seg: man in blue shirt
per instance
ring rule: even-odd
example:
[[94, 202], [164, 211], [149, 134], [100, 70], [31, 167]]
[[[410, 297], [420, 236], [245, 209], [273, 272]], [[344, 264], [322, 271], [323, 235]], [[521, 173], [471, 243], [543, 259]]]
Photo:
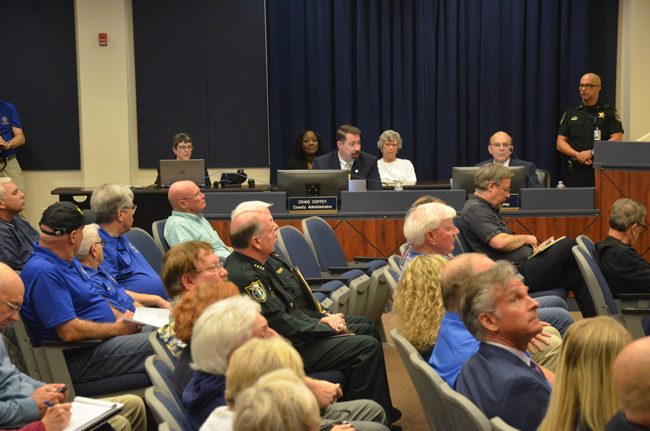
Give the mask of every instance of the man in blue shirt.
[[118, 283], [127, 290], [140, 293], [157, 295], [165, 299], [169, 299], [159, 276], [143, 256], [125, 235], [132, 228], [136, 206], [133, 202], [134, 194], [127, 186], [115, 184], [105, 184], [96, 188], [92, 193], [90, 203], [100, 228], [99, 232], [101, 239], [105, 241], [104, 251], [104, 261], [101, 266], [104, 270], [114, 276]]
[[72, 350], [65, 355], [73, 382], [87, 381], [124, 374], [144, 373], [144, 361], [153, 351], [148, 341], [146, 333], [140, 333], [140, 326], [124, 319], [129, 313], [123, 314], [113, 308], [94, 289], [91, 278], [74, 256], [79, 249], [83, 236], [83, 225], [95, 221], [91, 211], [83, 212], [72, 202], [57, 202], [46, 209], [39, 223], [41, 230], [40, 241], [35, 246], [34, 252], [21, 273], [25, 288], [22, 317], [34, 334], [37, 341], [57, 341], [70, 342], [92, 339], [105, 340], [96, 346]]
[[193, 181], [179, 181], [172, 184], [168, 191], [168, 199], [173, 209], [172, 214], [165, 223], [164, 236], [170, 247], [180, 243], [195, 240], [208, 242], [216, 255], [225, 260], [231, 253], [202, 213], [206, 206], [205, 196]]
[[22, 129], [22, 124], [18, 113], [14, 105], [8, 102], [0, 100], [0, 177], [6, 176], [11, 177], [21, 190], [25, 190], [25, 185], [21, 168], [16, 157], [16, 148], [25, 144], [25, 136]]
[[0, 261], [5, 263], [15, 270], [20, 271], [27, 261], [33, 250], [34, 244], [39, 238], [38, 232], [24, 219], [19, 214], [23, 211], [25, 205], [24, 194], [13, 181], [11, 177], [0, 177], [0, 242], [2, 245], [0, 248]]

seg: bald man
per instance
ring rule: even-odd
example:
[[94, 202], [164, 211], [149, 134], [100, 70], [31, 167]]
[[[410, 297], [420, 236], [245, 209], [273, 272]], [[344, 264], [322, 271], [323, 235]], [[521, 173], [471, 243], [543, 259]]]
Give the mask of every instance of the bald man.
[[534, 163], [518, 159], [516, 156], [512, 157], [514, 153], [514, 149], [512, 137], [507, 133], [503, 131], [498, 131], [490, 137], [488, 151], [492, 158], [484, 161], [475, 166], [481, 166], [490, 163], [500, 163], [506, 166], [524, 166], [526, 170], [526, 188], [539, 188], [543, 187], [538, 178], [536, 172], [536, 166]]
[[556, 147], [563, 156], [562, 166], [564, 183], [570, 187], [594, 187], [595, 179], [592, 166], [594, 141], [601, 140], [619, 141], [623, 140], [623, 130], [619, 115], [614, 106], [599, 102], [599, 94], [602, 88], [600, 77], [593, 73], [587, 73], [580, 78], [579, 89], [581, 103], [568, 109], [563, 115], [559, 126]]
[[631, 343], [620, 352], [614, 363], [613, 372], [614, 385], [622, 408], [607, 425], [606, 431], [631, 431], [650, 430], [650, 337], [644, 337]]
[[164, 233], [165, 239], [171, 247], [179, 243], [195, 240], [208, 242], [216, 255], [223, 259], [230, 255], [230, 251], [201, 212], [206, 208], [205, 196], [193, 181], [179, 181], [172, 184], [168, 191], [168, 198], [173, 210], [165, 225]]

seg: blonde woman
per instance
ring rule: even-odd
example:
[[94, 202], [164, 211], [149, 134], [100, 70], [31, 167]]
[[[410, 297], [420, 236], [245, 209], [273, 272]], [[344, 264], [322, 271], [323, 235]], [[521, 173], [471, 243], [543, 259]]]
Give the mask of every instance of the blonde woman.
[[615, 392], [612, 376], [613, 364], [618, 354], [632, 339], [624, 327], [610, 317], [600, 316], [579, 321], [570, 326], [564, 337], [562, 350], [547, 413], [538, 430], [543, 431], [603, 430], [618, 408], [618, 398]]
[[442, 270], [447, 263], [446, 259], [438, 255], [421, 255], [414, 258], [404, 270], [396, 290], [393, 310], [396, 326], [400, 333], [419, 351], [428, 359], [431, 350], [437, 338], [444, 310], [440, 285]]

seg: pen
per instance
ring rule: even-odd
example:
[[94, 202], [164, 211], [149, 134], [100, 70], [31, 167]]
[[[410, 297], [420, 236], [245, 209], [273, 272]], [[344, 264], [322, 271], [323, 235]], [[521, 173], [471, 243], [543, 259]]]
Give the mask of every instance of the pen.
[[54, 405], [53, 403], [48, 400], [45, 400], [44, 403], [47, 407], [53, 407]]

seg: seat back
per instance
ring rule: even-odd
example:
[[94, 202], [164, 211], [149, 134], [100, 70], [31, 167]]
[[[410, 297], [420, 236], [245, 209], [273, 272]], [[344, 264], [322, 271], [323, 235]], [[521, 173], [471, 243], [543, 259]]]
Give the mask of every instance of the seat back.
[[167, 423], [170, 429], [176, 431], [187, 431], [192, 429], [187, 420], [184, 412], [179, 409], [172, 400], [171, 400], [161, 392], [152, 386], [145, 391], [145, 401], [149, 407], [157, 423]]
[[491, 419], [490, 418], [490, 422], [492, 429], [492, 431], [517, 431], [519, 430], [511, 426], [504, 421], [499, 417], [498, 416]]
[[319, 217], [314, 216], [302, 220], [302, 229], [307, 240], [311, 245], [317, 257], [322, 272], [327, 272], [329, 267], [341, 267], [347, 265], [347, 259], [333, 231], [327, 222]]
[[299, 268], [304, 277], [309, 278], [317, 278], [322, 276], [321, 268], [312, 247], [299, 230], [293, 226], [284, 226], [278, 229], [278, 243], [283, 250], [286, 251], [288, 260], [290, 264]]
[[177, 409], [181, 411], [183, 410], [182, 399], [182, 394], [178, 391], [174, 382], [173, 381], [173, 369], [169, 367], [155, 354], [148, 357], [145, 361], [145, 370], [151, 381], [155, 389], [161, 392], [175, 404]]
[[164, 230], [167, 219], [157, 220], [152, 223], [152, 229], [153, 237], [163, 252], [164, 254], [169, 250], [170, 246], [166, 240], [164, 236]]
[[389, 264], [392, 269], [396, 272], [401, 275], [402, 269], [400, 265], [401, 257], [400, 255], [395, 254], [390, 256], [389, 255], [388, 262]]
[[536, 175], [539, 181], [542, 185], [543, 187], [548, 188], [550, 187], [551, 183], [551, 178], [550, 173], [548, 170], [537, 168], [536, 171]]
[[464, 253], [473, 252], [462, 232], [461, 227], [461, 221], [460, 216], [456, 216], [453, 220], [454, 225], [459, 231], [459, 232], [455, 240], [454, 255]]
[[419, 352], [415, 348], [405, 337], [401, 335], [397, 329], [393, 329], [390, 333], [393, 341], [400, 357], [406, 368], [412, 380], [415, 382], [415, 376], [410, 356], [414, 353], [420, 356]]
[[572, 247], [572, 251], [586, 284], [597, 314], [613, 317], [622, 323], [622, 317], [619, 311], [610, 289], [598, 264], [594, 258], [585, 250], [578, 245]]
[[282, 249], [279, 243], [277, 242], [276, 241], [275, 248], [275, 253], [279, 255], [282, 260], [288, 263], [289, 261], [287, 257], [287, 253], [286, 250]]
[[128, 239], [145, 258], [147, 261], [157, 273], [160, 273], [162, 267], [163, 253], [162, 249], [150, 235], [145, 230], [135, 227], [125, 234]]
[[454, 427], [449, 429], [460, 431], [491, 431], [491, 425], [489, 420], [479, 409], [479, 408], [463, 395], [453, 390], [446, 384], [440, 386], [448, 409], [454, 422]]
[[576, 242], [583, 250], [587, 251], [590, 255], [596, 259], [597, 258], [596, 249], [595, 243], [587, 236], [583, 234], [582, 234], [577, 237], [576, 238]]
[[431, 430], [454, 430], [454, 421], [446, 403], [445, 390], [452, 391], [446, 383], [427, 362], [426, 363], [416, 351], [409, 355], [408, 359], [411, 364], [413, 374], [411, 377], [419, 397], [428, 422]]
[[175, 367], [177, 359], [169, 350], [162, 340], [157, 336], [157, 331], [152, 331], [149, 336], [149, 341], [154, 351], [163, 362], [171, 369]]

